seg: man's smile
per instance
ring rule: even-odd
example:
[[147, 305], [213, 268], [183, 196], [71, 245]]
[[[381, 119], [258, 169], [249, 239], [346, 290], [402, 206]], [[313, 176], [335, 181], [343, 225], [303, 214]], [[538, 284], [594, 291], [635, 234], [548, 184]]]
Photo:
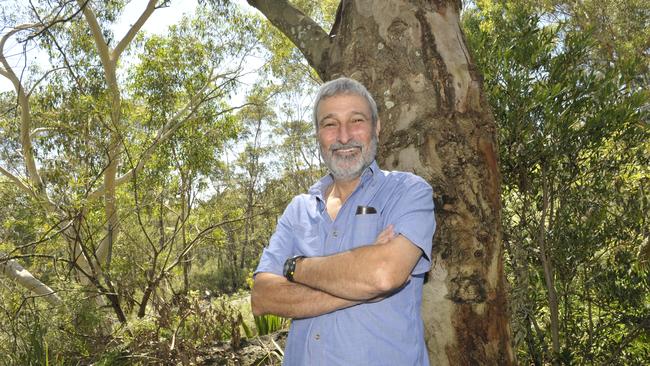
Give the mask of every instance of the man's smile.
[[352, 155], [357, 153], [361, 151], [361, 148], [359, 147], [349, 147], [347, 148], [333, 149], [333, 152], [340, 155]]

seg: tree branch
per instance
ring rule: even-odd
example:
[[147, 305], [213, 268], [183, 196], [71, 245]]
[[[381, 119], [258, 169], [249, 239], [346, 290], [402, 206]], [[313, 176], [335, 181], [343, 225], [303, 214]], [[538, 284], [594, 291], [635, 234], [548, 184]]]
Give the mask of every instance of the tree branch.
[[0, 173], [1, 173], [11, 180], [15, 185], [27, 193], [31, 196], [34, 196], [34, 193], [30, 187], [18, 177], [14, 175], [10, 172], [0, 166]]
[[[214, 78], [210, 78], [204, 87], [179, 111], [159, 130], [156, 137], [149, 147], [141, 154], [136, 165], [127, 172], [116, 179], [115, 186], [119, 186], [131, 180], [135, 173], [139, 172], [144, 166], [157, 147], [169, 139], [192, 115], [195, 110], [206, 101], [212, 98], [209, 97], [214, 91], [219, 89], [219, 85], [209, 92], [205, 92], [211, 82], [224, 75], [220, 75]], [[89, 200], [93, 200], [102, 196], [106, 189], [105, 183], [87, 196]], [[221, 111], [220, 114], [226, 113], [243, 106], [237, 106]]]
[[36, 24], [22, 24], [7, 32], [0, 40], [0, 62], [4, 67], [2, 75], [8, 78], [13, 84], [17, 95], [18, 103], [20, 107], [20, 138], [22, 151], [29, 180], [30, 180], [40, 198], [49, 202], [44, 184], [36, 166], [30, 133], [32, 120], [29, 103], [29, 98], [21, 82], [7, 61], [4, 53], [4, 49], [7, 41], [10, 37], [21, 31], [32, 29], [40, 26]]
[[19, 32], [36, 28], [39, 25], [32, 23], [22, 24], [17, 26], [10, 31], [4, 34], [0, 40], [0, 63], [5, 67], [1, 70], [0, 74], [4, 76], [11, 81], [17, 91], [22, 88], [20, 81], [7, 61], [5, 55], [4, 51], [6, 43], [12, 36]]
[[33, 137], [41, 133], [49, 131], [54, 131], [57, 129], [53, 127], [41, 127], [39, 128], [33, 129], [31, 133], [30, 132], [30, 137]]
[[[106, 41], [102, 34], [101, 28], [93, 11], [90, 7], [88, 2], [81, 0], [77, 0], [77, 2], [82, 9], [85, 18], [87, 22], [96, 45], [99, 56], [104, 67], [107, 79], [109, 79], [109, 75], [114, 75], [115, 61], [111, 59], [111, 54]], [[116, 80], [107, 80], [109, 87], [113, 86]], [[109, 72], [111, 70], [114, 72]]]
[[268, 20], [291, 40], [300, 50], [306, 58], [311, 66], [312, 64], [322, 78], [328, 62], [327, 56], [331, 44], [329, 35], [312, 19], [285, 0], [276, 0], [272, 1], [262, 0], [247, 0], [248, 4], [256, 8], [266, 16]]
[[157, 0], [149, 0], [145, 9], [138, 19], [128, 31], [126, 35], [119, 42], [115, 48], [111, 56], [115, 60], [119, 59], [120, 55], [128, 45], [130, 43], [146, 21], [156, 9]]
[[0, 67], [0, 75], [4, 76], [5, 78], [10, 79], [10, 73], [6, 71], [3, 67]]
[[[17, 262], [13, 259], [2, 258], [0, 261], [0, 273], [15, 281], [22, 286], [41, 297], [53, 306], [60, 305], [62, 302], [54, 290], [37, 279], [28, 271], [25, 269]], [[5, 253], [0, 253], [0, 257], [6, 257]]]

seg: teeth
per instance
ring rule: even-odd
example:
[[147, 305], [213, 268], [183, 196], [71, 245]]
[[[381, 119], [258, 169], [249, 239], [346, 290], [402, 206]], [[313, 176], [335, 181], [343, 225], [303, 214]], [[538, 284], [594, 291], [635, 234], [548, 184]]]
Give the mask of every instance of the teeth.
[[358, 150], [360, 148], [354, 147], [350, 147], [352, 148], [343, 148], [334, 150], [334, 151], [341, 152], [349, 152]]
[[335, 151], [335, 152], [341, 154], [352, 154], [357, 152], [359, 150], [355, 149], [340, 149]]

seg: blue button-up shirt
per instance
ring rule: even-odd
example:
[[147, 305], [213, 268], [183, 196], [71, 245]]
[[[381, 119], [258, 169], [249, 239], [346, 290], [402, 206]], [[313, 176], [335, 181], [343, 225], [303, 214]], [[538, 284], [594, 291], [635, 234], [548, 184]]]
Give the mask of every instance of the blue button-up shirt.
[[[283, 264], [287, 258], [297, 255], [312, 256], [326, 256], [373, 243], [380, 232], [390, 224], [394, 224], [394, 232], [404, 236], [421, 249], [423, 254], [413, 270], [409, 281], [399, 292], [379, 302], [361, 304], [312, 318], [292, 320], [284, 356], [284, 365], [320, 365], [324, 366], [341, 365], [429, 365], [420, 311], [424, 274], [429, 270], [431, 263], [430, 258], [435, 222], [431, 187], [421, 178], [410, 173], [381, 171], [374, 161], [362, 174], [360, 183], [343, 205], [333, 222], [327, 212], [324, 196], [327, 189], [334, 181], [330, 175], [326, 176], [309, 189], [309, 193], [297, 196], [291, 202], [280, 219], [268, 246], [264, 251], [256, 273], [267, 272], [282, 275]], [[376, 208], [376, 214], [356, 215], [358, 205]]]

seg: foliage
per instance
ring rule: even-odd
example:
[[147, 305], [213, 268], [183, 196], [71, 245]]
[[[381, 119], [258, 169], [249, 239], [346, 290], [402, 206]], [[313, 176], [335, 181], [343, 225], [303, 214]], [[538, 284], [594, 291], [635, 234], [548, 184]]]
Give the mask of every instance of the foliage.
[[[117, 88], [113, 88], [85, 18], [74, 3], [33, 2], [33, 8], [19, 7], [7, 24], [17, 25], [20, 20], [37, 22], [51, 20], [43, 14], [59, 14], [64, 18], [32, 33], [24, 30], [16, 39], [28, 48], [40, 49], [45, 56], [39, 65], [22, 70], [24, 87], [31, 89], [28, 101], [33, 124], [32, 147], [50, 205], [17, 183], [28, 174], [21, 136], [21, 108], [12, 92], [1, 94], [0, 141], [0, 165], [10, 173], [0, 176], [0, 255], [17, 260], [36, 277], [56, 290], [65, 305], [57, 314], [25, 290], [2, 278], [2, 324], [13, 324], [0, 334], [2, 349], [7, 364], [41, 363], [48, 354], [52, 363], [129, 364], [169, 358], [183, 363], [214, 342], [228, 342], [237, 347], [243, 316], [223, 296], [211, 303], [196, 294], [233, 294], [244, 287], [246, 276], [254, 268], [280, 214], [292, 196], [307, 189], [322, 172], [311, 129], [308, 94], [316, 84], [297, 51], [261, 25], [259, 17], [245, 15], [233, 5], [204, 6], [163, 34], [138, 34], [117, 66]], [[109, 27], [123, 15], [124, 2], [90, 2], [86, 5], [93, 10], [110, 49], [119, 41]], [[106, 261], [93, 256], [111, 234], [107, 227], [110, 197], [114, 197], [119, 226]], [[133, 176], [117, 185], [114, 195], [95, 194], [104, 188], [114, 144], [119, 161], [115, 178]], [[263, 60], [258, 77], [248, 89], [242, 80], [257, 72], [246, 63], [258, 56]], [[84, 269], [78, 262], [80, 250], [91, 260], [91, 269]], [[334, 1], [312, 7], [333, 6]]]
[[3, 296], [1, 319], [3, 326], [0, 336], [4, 341], [0, 345], [0, 362], [4, 365], [41, 365], [46, 364], [46, 358], [50, 364], [56, 365], [73, 363], [81, 359], [87, 358], [94, 353], [101, 353], [112, 345], [110, 337], [106, 336], [103, 331], [107, 326], [106, 320], [102, 311], [95, 306], [82, 289], [78, 288], [62, 294], [66, 303], [71, 304], [71, 308], [55, 310], [44, 308], [36, 298], [25, 298], [20, 296], [20, 292], [16, 289], [13, 296]]
[[162, 304], [156, 316], [135, 320], [121, 332], [121, 339], [114, 348], [108, 349], [103, 357], [98, 360], [98, 364], [116, 364], [184, 363], [193, 362], [202, 355], [213, 345], [226, 342], [231, 344], [233, 349], [237, 349], [241, 336], [240, 332], [241, 318], [237, 309], [230, 304], [231, 299], [224, 297], [217, 298], [212, 300], [201, 298], [197, 292], [192, 292], [185, 296], [177, 296], [174, 302]]
[[289, 320], [276, 315], [268, 314], [269, 315], [254, 316], [254, 320], [256, 327], [258, 335], [265, 335], [277, 332], [277, 331], [288, 328]]
[[[499, 126], [500, 157], [504, 192], [504, 240], [512, 289], [513, 328], [520, 362], [539, 364], [547, 362], [574, 364], [608, 363], [629, 364], [646, 364], [650, 355], [643, 341], [650, 317], [648, 272], [639, 266], [640, 258], [636, 256], [646, 237], [648, 191], [643, 189], [649, 178], [647, 108], [650, 98], [647, 90], [637, 86], [639, 68], [628, 60], [611, 59], [606, 62], [593, 62], [598, 46], [591, 33], [577, 32], [571, 17], [563, 22], [549, 22], [543, 11], [518, 2], [476, 1], [476, 7], [467, 10], [464, 19], [470, 46], [485, 77], [485, 88]], [[552, 344], [554, 324], [558, 327], [559, 348]]]
[[600, 1], [588, 0], [584, 1], [566, 0], [544, 0], [540, 1], [527, 1], [532, 5], [538, 6], [549, 18], [566, 22], [571, 32], [580, 33], [587, 33], [595, 42], [594, 46], [589, 51], [589, 62], [594, 64], [614, 62], [621, 64], [627, 64], [635, 68], [631, 73], [635, 75], [635, 83], [648, 86], [650, 82], [648, 75], [650, 68], [650, 59], [647, 54], [650, 46], [650, 12], [646, 1], [638, 0], [614, 1]]
[[[88, 26], [73, 3], [34, 2], [34, 8], [2, 14], [9, 24], [59, 10], [70, 17], [39, 32], [21, 34], [20, 42], [43, 50], [52, 69], [40, 65], [22, 70], [24, 83], [30, 90], [34, 153], [54, 210], [6, 175], [0, 176], [0, 257], [15, 259], [60, 294], [65, 306], [55, 310], [9, 280], [0, 279], [0, 364], [128, 364], [164, 362], [191, 363], [217, 343], [237, 348], [243, 336], [261, 335], [287, 327], [289, 321], [273, 316], [256, 317], [249, 324], [246, 300], [238, 300], [280, 215], [292, 196], [306, 191], [323, 173], [308, 106], [318, 78], [295, 47], [270, 24], [226, 1], [214, 1], [160, 35], [140, 34], [127, 50], [130, 59], [118, 65], [119, 102], [112, 96]], [[650, 292], [647, 219], [649, 174], [647, 60], [638, 51], [647, 44], [643, 2], [603, 2], [603, 9], [615, 9], [599, 21], [597, 2], [545, 1], [539, 3], [482, 0], [465, 11], [464, 26], [499, 127], [500, 159], [503, 182], [503, 220], [514, 335], [521, 364], [641, 364], [649, 362]], [[80, 274], [75, 242], [90, 254], [107, 238], [105, 200], [90, 197], [103, 183], [114, 138], [120, 141], [118, 177], [135, 170], [134, 177], [115, 189], [120, 228], [106, 265], [97, 265], [95, 273]], [[0, 166], [27, 183], [20, 128], [20, 110], [13, 92], [0, 93]], [[295, 1], [296, 5], [323, 25], [332, 24], [338, 1]], [[91, 2], [108, 39], [116, 37], [108, 27], [120, 17], [125, 5], [119, 2]], [[559, 350], [553, 350], [553, 323], [558, 324]], [[551, 310], [551, 292], [557, 295], [557, 314]], [[609, 34], [597, 28], [601, 23], [616, 31]], [[280, 354], [270, 349], [267, 362]], [[111, 119], [117, 105], [120, 119]], [[165, 126], [177, 126], [166, 136]], [[623, 12], [625, 4], [636, 12]], [[65, 227], [75, 228], [73, 237]]]

